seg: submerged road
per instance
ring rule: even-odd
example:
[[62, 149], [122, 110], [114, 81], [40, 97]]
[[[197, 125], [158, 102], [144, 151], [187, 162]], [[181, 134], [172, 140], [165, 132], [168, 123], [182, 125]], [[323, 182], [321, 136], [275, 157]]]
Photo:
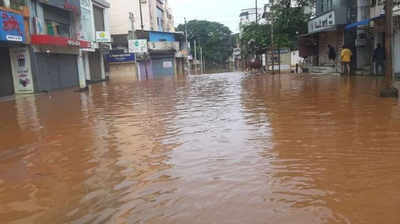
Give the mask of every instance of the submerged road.
[[183, 78], [144, 81], [140, 82], [122, 78], [91, 86], [90, 92], [79, 93], [68, 90], [33, 96], [19, 96], [14, 100], [0, 101], [0, 223], [15, 224], [67, 223], [72, 224], [100, 223], [123, 224], [145, 223], [166, 224], [209, 223], [294, 224], [400, 224], [400, 108], [398, 100], [377, 98], [379, 82], [376, 78], [327, 76], [264, 75], [260, 76], [237, 73], [224, 73]]

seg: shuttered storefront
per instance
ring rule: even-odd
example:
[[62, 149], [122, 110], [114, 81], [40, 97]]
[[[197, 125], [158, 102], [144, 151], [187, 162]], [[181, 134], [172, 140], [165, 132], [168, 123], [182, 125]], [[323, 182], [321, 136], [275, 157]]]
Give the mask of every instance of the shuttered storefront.
[[0, 64], [1, 62], [0, 69], [0, 97], [7, 96], [14, 94], [13, 78], [12, 73], [10, 59], [9, 53], [9, 49], [6, 47], [0, 47]]
[[40, 91], [47, 91], [66, 88], [75, 87], [79, 85], [78, 71], [77, 64], [77, 55], [57, 54], [53, 54], [49, 55], [43, 54], [36, 54], [37, 66], [37, 89]]
[[89, 52], [89, 63], [91, 79], [92, 82], [97, 82], [102, 80], [101, 75], [101, 61], [100, 61], [102, 57], [98, 51], [94, 52]]

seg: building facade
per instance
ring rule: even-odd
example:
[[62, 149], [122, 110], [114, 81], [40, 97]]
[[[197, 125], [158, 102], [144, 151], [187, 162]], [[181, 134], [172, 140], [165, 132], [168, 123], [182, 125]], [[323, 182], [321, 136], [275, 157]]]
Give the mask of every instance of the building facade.
[[[345, 27], [346, 25], [357, 21], [357, 1], [353, 0], [317, 0], [315, 6], [315, 17], [308, 22], [308, 33], [300, 37], [299, 40], [300, 56], [307, 59], [310, 64], [317, 66], [329, 66], [338, 67], [339, 59], [339, 53], [344, 45], [354, 50], [355, 48], [354, 44], [356, 36], [356, 32], [345, 32]], [[333, 46], [337, 54], [336, 60], [330, 60], [328, 56], [329, 49], [328, 45]]]
[[[127, 76], [134, 77], [138, 80], [155, 78], [159, 76], [166, 76], [180, 73], [181, 69], [176, 69], [182, 67], [184, 58], [181, 47], [183, 33], [175, 33], [174, 22], [174, 18], [166, 0], [130, 1], [129, 0], [118, 1], [118, 4], [112, 4], [111, 11], [111, 17], [112, 49], [109, 59], [111, 73], [115, 76]], [[139, 44], [143, 45], [141, 52], [135, 51], [136, 47], [131, 44]]]
[[[103, 23], [101, 38], [96, 38], [95, 16], [96, 7], [108, 8], [109, 4], [101, 0], [64, 0], [40, 0], [36, 1], [24, 0], [0, 0], [0, 57], [5, 66], [1, 66], [0, 79], [0, 96], [4, 96], [21, 93], [45, 92], [60, 89], [75, 87], [86, 88], [87, 80], [91, 80], [91, 76], [98, 77], [97, 80], [105, 80], [105, 73], [103, 55], [100, 51], [101, 43], [110, 42], [110, 37], [107, 41], [104, 32], [108, 30], [107, 20], [108, 16], [102, 16]], [[92, 57], [98, 63], [90, 67]]]
[[0, 97], [12, 95], [15, 93], [31, 93], [34, 91], [33, 84], [32, 72], [30, 68], [29, 54], [28, 47], [30, 43], [29, 28], [29, 8], [24, 2], [13, 0], [0, 0], [0, 59], [1, 63], [0, 70]]
[[111, 18], [110, 22], [111, 24], [111, 31], [113, 35], [117, 35], [126, 34], [130, 31], [135, 30], [144, 30], [166, 32], [175, 32], [174, 24], [174, 20], [171, 8], [169, 8], [167, 0], [155, 0], [139, 1], [117, 0], [111, 0], [110, 16]]

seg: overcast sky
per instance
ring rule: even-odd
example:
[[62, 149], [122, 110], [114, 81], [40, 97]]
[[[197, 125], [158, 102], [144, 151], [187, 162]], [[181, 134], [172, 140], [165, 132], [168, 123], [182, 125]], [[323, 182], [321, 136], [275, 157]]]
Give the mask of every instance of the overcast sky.
[[[184, 18], [186, 17], [188, 21], [193, 19], [202, 20], [214, 21], [219, 22], [229, 27], [233, 33], [237, 33], [239, 29], [239, 15], [241, 9], [250, 8], [255, 8], [255, 0], [169, 0], [169, 5], [173, 12], [175, 20], [175, 26], [184, 23]], [[259, 4], [258, 7], [262, 7], [263, 0], [259, 0]]]

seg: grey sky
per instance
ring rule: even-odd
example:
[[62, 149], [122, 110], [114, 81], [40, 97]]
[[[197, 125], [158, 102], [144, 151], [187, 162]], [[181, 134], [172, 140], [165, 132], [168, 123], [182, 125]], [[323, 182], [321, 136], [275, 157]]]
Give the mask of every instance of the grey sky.
[[[239, 29], [239, 15], [241, 9], [250, 8], [255, 8], [255, 0], [169, 0], [169, 4], [173, 11], [176, 26], [180, 24], [184, 23], [184, 17], [186, 17], [188, 21], [193, 19], [202, 20], [206, 20], [219, 22], [229, 27], [233, 33], [237, 33]], [[259, 0], [259, 4], [258, 7], [261, 7], [265, 0]]]

